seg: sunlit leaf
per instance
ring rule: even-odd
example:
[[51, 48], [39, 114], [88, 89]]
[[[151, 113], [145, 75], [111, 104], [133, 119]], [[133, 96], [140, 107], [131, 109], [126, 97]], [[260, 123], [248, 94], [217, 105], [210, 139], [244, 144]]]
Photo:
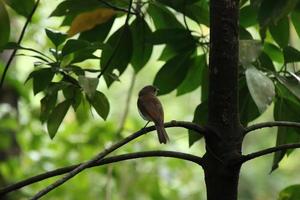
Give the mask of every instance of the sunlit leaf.
[[245, 6], [240, 10], [240, 22], [241, 26], [243, 26], [245, 28], [255, 25], [257, 22], [257, 11], [253, 6], [249, 5]]
[[113, 17], [116, 13], [116, 11], [112, 9], [108, 8], [98, 8], [98, 9], [88, 12], [86, 12], [82, 13], [75, 17], [75, 18], [72, 23], [70, 28], [67, 33], [70, 37], [80, 32], [82, 32], [94, 28], [96, 25], [104, 23]]
[[53, 110], [50, 115], [47, 122], [47, 127], [50, 138], [53, 139], [55, 136], [59, 127], [63, 120], [71, 104], [70, 100], [65, 100], [57, 105]]
[[261, 41], [253, 40], [240, 40], [239, 47], [239, 60], [242, 64], [246, 66], [253, 62], [258, 58], [262, 51], [262, 46], [260, 42]]
[[265, 42], [264, 44], [263, 51], [274, 61], [279, 63], [283, 63], [284, 61], [283, 52], [276, 46], [270, 43]]
[[252, 67], [247, 68], [245, 73], [248, 87], [250, 93], [254, 101], [258, 108], [261, 113], [265, 111], [268, 106], [273, 100], [275, 93], [275, 88], [273, 82], [264, 74], [263, 73], [252, 66]]
[[83, 76], [79, 76], [78, 79], [78, 81], [80, 85], [89, 98], [93, 98], [94, 94], [95, 96], [96, 91], [99, 81], [99, 79], [97, 78], [92, 78]]

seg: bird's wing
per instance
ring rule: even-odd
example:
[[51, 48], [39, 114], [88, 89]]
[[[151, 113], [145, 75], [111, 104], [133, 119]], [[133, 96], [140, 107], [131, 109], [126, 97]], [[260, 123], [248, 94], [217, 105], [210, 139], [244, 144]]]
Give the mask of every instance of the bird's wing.
[[138, 106], [140, 110], [141, 113], [142, 111], [142, 115], [147, 119], [157, 123], [158, 122], [163, 122], [164, 118], [164, 114], [162, 106], [160, 102], [155, 96], [150, 95], [146, 95], [138, 98]]

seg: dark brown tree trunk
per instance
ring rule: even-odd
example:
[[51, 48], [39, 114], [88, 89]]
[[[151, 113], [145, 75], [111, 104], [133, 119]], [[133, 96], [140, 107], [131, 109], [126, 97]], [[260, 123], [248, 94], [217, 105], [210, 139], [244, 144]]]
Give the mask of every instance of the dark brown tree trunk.
[[206, 137], [207, 152], [204, 156], [204, 165], [205, 179], [207, 190], [207, 200], [233, 200], [237, 199], [237, 192], [240, 166], [232, 165], [233, 162], [240, 157], [241, 153], [242, 131], [242, 127], [239, 120], [238, 107], [238, 59], [239, 53], [238, 49], [239, 29], [238, 23], [239, 13], [239, 0], [210, 0], [210, 44], [209, 81], [209, 109], [208, 126], [213, 128], [220, 136], [220, 138], [211, 136]]

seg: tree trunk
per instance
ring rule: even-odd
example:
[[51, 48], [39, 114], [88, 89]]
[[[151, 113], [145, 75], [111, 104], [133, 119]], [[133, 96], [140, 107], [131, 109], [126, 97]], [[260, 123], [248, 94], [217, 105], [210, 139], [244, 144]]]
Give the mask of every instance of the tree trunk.
[[237, 199], [237, 192], [240, 166], [231, 166], [232, 162], [241, 156], [242, 131], [242, 127], [239, 120], [238, 103], [238, 59], [239, 53], [238, 49], [239, 29], [238, 23], [239, 13], [239, 0], [210, 0], [210, 46], [209, 79], [209, 95], [208, 99], [209, 103], [208, 122], [208, 126], [213, 128], [214, 131], [220, 135], [220, 138], [212, 136], [206, 137], [206, 146], [207, 152], [204, 156], [204, 165], [205, 179], [207, 190], [207, 200], [233, 200]]

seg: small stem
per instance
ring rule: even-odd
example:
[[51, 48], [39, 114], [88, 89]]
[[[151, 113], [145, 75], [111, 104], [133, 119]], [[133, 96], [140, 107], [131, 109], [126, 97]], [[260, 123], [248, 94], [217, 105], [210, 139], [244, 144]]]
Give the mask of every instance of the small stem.
[[300, 143], [290, 143], [292, 144], [288, 144], [280, 145], [275, 147], [269, 148], [256, 152], [243, 156], [242, 157], [240, 161], [238, 162], [243, 163], [245, 162], [259, 157], [262, 156], [279, 151], [290, 149], [300, 148]]
[[244, 135], [245, 135], [250, 132], [258, 129], [269, 127], [275, 127], [282, 126], [287, 127], [300, 128], [300, 123], [298, 122], [282, 121], [276, 121], [272, 122], [267, 122], [255, 124], [251, 126], [245, 128], [244, 131]]
[[[22, 30], [19, 38], [17, 42], [17, 43], [19, 46], [24, 36], [26, 30], [36, 10], [39, 4], [40, 0], [37, 0], [33, 8], [26, 21]], [[13, 60], [18, 49], [14, 49], [10, 57], [9, 58], [7, 63], [5, 67], [1, 78], [0, 87], [1, 89], [3, 86], [4, 80], [11, 63]]]

